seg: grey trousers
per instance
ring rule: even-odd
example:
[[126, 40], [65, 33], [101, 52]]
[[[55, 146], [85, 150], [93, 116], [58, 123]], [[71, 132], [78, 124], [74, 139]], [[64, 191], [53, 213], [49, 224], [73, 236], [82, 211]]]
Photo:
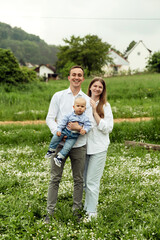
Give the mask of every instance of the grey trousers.
[[[63, 160], [62, 165], [61, 167], [56, 166], [54, 161], [55, 160], [51, 159], [51, 178], [49, 184], [48, 192], [47, 205], [47, 212], [52, 215], [54, 211], [54, 209], [56, 205], [58, 194], [59, 184], [61, 180], [64, 167], [66, 159], [69, 156], [71, 160], [71, 164], [73, 179], [74, 183], [73, 202], [73, 210], [78, 209], [80, 209], [82, 206], [83, 186], [83, 177], [84, 169], [86, 154], [86, 145], [78, 148], [72, 148], [68, 156]], [[56, 152], [60, 151], [62, 147], [63, 146], [59, 145]]]

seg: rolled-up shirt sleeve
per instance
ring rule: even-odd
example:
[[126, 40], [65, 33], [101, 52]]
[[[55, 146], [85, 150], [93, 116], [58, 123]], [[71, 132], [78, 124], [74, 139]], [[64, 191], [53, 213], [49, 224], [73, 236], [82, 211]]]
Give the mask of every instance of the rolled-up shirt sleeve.
[[67, 115], [64, 116], [64, 117], [60, 122], [57, 127], [57, 131], [61, 131], [66, 127], [68, 122], [69, 122], [69, 117], [70, 119], [71, 114]]
[[101, 119], [98, 126], [98, 130], [99, 130], [104, 134], [111, 133], [113, 128], [113, 116], [110, 104], [108, 102], [104, 107], [104, 117], [105, 115], [104, 119]]
[[91, 128], [91, 123], [89, 119], [90, 118], [86, 118], [84, 122], [83, 129], [84, 127], [84, 131], [85, 129], [87, 134], [90, 130]]

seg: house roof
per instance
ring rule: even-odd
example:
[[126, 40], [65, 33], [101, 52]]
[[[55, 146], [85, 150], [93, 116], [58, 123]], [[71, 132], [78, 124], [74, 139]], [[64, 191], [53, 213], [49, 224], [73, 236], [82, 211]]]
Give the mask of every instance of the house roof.
[[108, 52], [109, 55], [113, 60], [114, 65], [119, 66], [125, 65], [129, 65], [129, 63], [124, 57], [119, 55], [116, 51], [112, 50], [110, 50], [109, 54]]
[[47, 67], [48, 68], [54, 72], [54, 74], [56, 70], [54, 66], [52, 66], [49, 64], [40, 64], [36, 69], [35, 67], [35, 71], [38, 72], [39, 72], [40, 67], [43, 66]]
[[152, 51], [148, 49], [145, 45], [141, 39], [140, 41], [135, 44], [130, 50], [126, 52], [125, 57], [126, 59], [134, 49], [141, 43], [142, 43], [147, 50], [151, 53]]

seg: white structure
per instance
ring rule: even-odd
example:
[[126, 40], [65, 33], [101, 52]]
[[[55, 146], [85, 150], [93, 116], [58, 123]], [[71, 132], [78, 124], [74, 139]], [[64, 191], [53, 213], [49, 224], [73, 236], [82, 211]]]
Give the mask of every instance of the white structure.
[[28, 68], [33, 68], [35, 66], [33, 64], [26, 62], [28, 63], [25, 63]]
[[55, 79], [56, 79], [57, 75], [55, 72], [55, 68], [52, 66], [48, 64], [41, 64], [40, 66], [35, 69], [35, 72], [36, 70], [38, 76], [43, 77], [47, 82], [50, 78]]
[[125, 56], [124, 56], [127, 61], [128, 59], [130, 69], [132, 73], [136, 72], [143, 72], [145, 69], [149, 58], [151, 54], [151, 50], [150, 50], [146, 47], [142, 41], [139, 41], [139, 42], [135, 44], [133, 48], [126, 53]]
[[108, 54], [109, 56], [112, 60], [113, 61], [103, 67], [102, 69], [104, 72], [105, 73], [104, 76], [105, 77], [113, 75], [117, 75], [128, 74], [129, 68], [129, 63], [125, 58], [121, 56], [113, 50], [111, 50]]

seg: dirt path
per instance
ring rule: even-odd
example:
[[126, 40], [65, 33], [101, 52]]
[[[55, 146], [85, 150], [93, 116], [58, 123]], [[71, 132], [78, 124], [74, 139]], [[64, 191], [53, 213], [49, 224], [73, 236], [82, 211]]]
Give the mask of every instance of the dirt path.
[[8, 125], [12, 124], [19, 125], [27, 125], [36, 124], [34, 125], [39, 124], [45, 124], [45, 120], [28, 120], [24, 121], [0, 121], [0, 125]]
[[137, 122], [144, 121], [148, 121], [152, 119], [151, 117], [140, 117], [138, 118], [124, 118], [114, 119], [115, 124], [116, 123], [125, 122]]
[[[46, 121], [44, 120], [28, 120], [24, 121], [0, 121], [0, 125], [7, 125], [11, 124], [22, 125], [39, 124], [46, 124]], [[114, 119], [115, 124], [116, 123], [125, 122], [133, 122], [148, 121], [152, 119], [153, 118], [147, 117], [143, 117], [141, 118], [126, 118]]]

